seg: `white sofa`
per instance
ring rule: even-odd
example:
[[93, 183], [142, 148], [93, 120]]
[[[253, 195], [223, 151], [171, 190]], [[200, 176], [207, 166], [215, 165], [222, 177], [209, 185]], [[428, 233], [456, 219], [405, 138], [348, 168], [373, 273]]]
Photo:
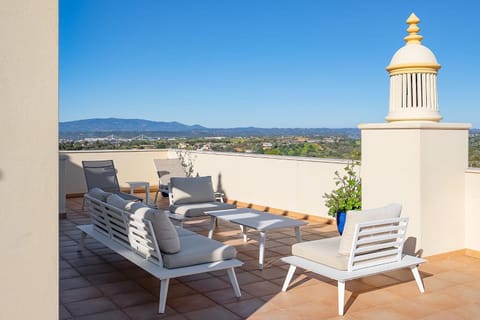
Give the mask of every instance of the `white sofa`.
[[151, 209], [142, 203], [127, 201], [114, 194], [107, 193], [95, 187], [84, 195], [88, 211], [93, 224], [77, 226], [82, 232], [79, 250], [83, 249], [84, 240], [87, 235], [95, 239], [159, 279], [161, 283], [160, 290], [159, 313], [165, 313], [166, 300], [168, 291], [169, 279], [177, 277], [219, 270], [227, 270], [234, 292], [237, 297], [241, 296], [234, 268], [241, 266], [242, 262], [236, 259], [236, 248], [208, 238], [185, 229], [174, 226], [168, 216], [167, 212]]

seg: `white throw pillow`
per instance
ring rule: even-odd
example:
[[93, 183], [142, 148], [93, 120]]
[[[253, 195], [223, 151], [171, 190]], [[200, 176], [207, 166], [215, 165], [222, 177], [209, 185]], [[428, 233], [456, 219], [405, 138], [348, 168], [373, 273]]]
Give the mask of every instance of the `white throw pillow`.
[[347, 212], [345, 225], [338, 251], [342, 255], [349, 255], [351, 250], [356, 224], [363, 222], [400, 217], [402, 206], [399, 204], [393, 203], [384, 207], [378, 208], [359, 211], [349, 211]]

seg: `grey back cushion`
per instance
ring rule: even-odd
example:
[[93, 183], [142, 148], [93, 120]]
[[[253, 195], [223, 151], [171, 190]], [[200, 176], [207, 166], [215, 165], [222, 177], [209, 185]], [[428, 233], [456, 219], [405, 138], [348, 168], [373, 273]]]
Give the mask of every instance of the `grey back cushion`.
[[119, 195], [115, 194], [110, 194], [106, 199], [106, 203], [110, 204], [111, 206], [124, 210], [127, 205], [133, 201], [126, 200], [120, 197]]
[[142, 203], [134, 202], [130, 202], [125, 209], [133, 214], [137, 217], [150, 221], [152, 225], [159, 248], [164, 253], [170, 253], [170, 254], [179, 252], [181, 248], [179, 238], [175, 227], [169, 218], [166, 212], [150, 208]]
[[206, 176], [204, 177], [192, 177], [194, 178], [186, 177], [172, 177], [170, 181], [171, 183], [171, 187], [174, 204], [178, 205], [181, 204], [185, 204], [207, 202], [212, 202], [216, 200], [215, 195], [213, 189], [212, 180], [210, 176]]

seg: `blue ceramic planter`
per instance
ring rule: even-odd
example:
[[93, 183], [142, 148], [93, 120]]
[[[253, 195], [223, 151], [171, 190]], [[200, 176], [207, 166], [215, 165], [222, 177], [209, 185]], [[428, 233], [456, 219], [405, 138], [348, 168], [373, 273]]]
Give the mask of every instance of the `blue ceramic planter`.
[[346, 218], [346, 212], [342, 211], [344, 212], [338, 212], [336, 215], [336, 219], [337, 229], [340, 235], [342, 235], [344, 229]]

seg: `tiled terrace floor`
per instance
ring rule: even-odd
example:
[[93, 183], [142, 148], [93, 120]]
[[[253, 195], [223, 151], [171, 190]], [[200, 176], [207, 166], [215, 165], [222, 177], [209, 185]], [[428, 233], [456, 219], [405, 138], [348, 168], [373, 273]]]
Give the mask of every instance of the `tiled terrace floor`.
[[[365, 319], [480, 319], [480, 259], [462, 256], [431, 260], [420, 267], [427, 292], [420, 294], [409, 270], [387, 273], [354, 281], [347, 282], [346, 303], [346, 316], [337, 317], [337, 289], [335, 283], [308, 273], [297, 271], [290, 289], [285, 294], [280, 290], [288, 267], [278, 259], [290, 253], [290, 247], [295, 238], [292, 230], [286, 229], [267, 234], [265, 269], [258, 271], [258, 248], [255, 236], [244, 245], [236, 227], [221, 221], [213, 238], [235, 246], [239, 253], [237, 257], [246, 264], [236, 271], [242, 294], [242, 298], [236, 298], [225, 273], [221, 272], [179, 278], [170, 282], [166, 312], [163, 316], [156, 313], [158, 309], [159, 281], [142, 270], [92, 239], [86, 241], [86, 248], [82, 255], [76, 251], [80, 232], [75, 226], [89, 223], [89, 217], [82, 210], [82, 198], [67, 200], [67, 218], [60, 220], [60, 319], [136, 319], [199, 319], [203, 320], [220, 319]], [[336, 235], [335, 226], [320, 223], [312, 223], [301, 228], [303, 240], [312, 240]], [[208, 223], [207, 219], [188, 222], [185, 227], [202, 234], [207, 235]]]

